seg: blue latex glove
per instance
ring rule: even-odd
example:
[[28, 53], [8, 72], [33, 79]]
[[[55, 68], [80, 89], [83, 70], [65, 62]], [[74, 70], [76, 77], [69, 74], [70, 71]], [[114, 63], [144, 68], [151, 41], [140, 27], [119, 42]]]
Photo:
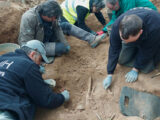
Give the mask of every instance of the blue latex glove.
[[110, 75], [108, 75], [103, 81], [103, 86], [105, 90], [111, 85], [112, 80], [112, 76]]
[[45, 72], [46, 71], [44, 66], [40, 65], [40, 70], [39, 68], [40, 73], [44, 74]]
[[134, 71], [136, 70], [132, 70], [125, 75], [126, 81], [127, 82], [135, 82], [137, 80], [138, 76], [138, 72]]
[[64, 96], [66, 102], [67, 101], [68, 101], [70, 97], [69, 92], [66, 90], [64, 90], [64, 91], [60, 93]]

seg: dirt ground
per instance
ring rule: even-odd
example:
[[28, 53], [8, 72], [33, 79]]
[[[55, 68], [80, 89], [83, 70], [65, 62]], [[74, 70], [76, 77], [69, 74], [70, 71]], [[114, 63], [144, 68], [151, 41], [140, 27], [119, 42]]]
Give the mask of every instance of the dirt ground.
[[[60, 57], [56, 58], [54, 63], [46, 66], [46, 73], [44, 76], [45, 79], [51, 78], [57, 81], [57, 85], [54, 91], [58, 91], [62, 88], [69, 90], [70, 94], [70, 101], [58, 108], [53, 110], [38, 108], [36, 115], [35, 120], [98, 120], [97, 114], [104, 120], [111, 120], [110, 117], [114, 116], [113, 120], [142, 120], [141, 118], [135, 117], [128, 117], [124, 116], [120, 113], [119, 104], [119, 100], [121, 89], [125, 86], [131, 87], [137, 90], [148, 92], [160, 96], [160, 77], [158, 77], [151, 79], [151, 76], [159, 72], [160, 71], [156, 70], [148, 74], [144, 74], [140, 73], [139, 76], [138, 81], [134, 83], [126, 83], [124, 77], [126, 73], [130, 71], [131, 68], [126, 67], [118, 65], [116, 69], [113, 77], [113, 81], [111, 86], [108, 90], [104, 90], [102, 86], [103, 79], [107, 76], [106, 67], [108, 56], [108, 51], [109, 45], [108, 36], [97, 48], [93, 49], [85, 42], [70, 36], [66, 37], [71, 47], [71, 51], [67, 54]], [[28, 9], [28, 5], [23, 5], [19, 3], [14, 3], [10, 2], [0, 1], [0, 43], [8, 42], [12, 42], [17, 43], [18, 34], [19, 30], [20, 19], [23, 12]], [[87, 25], [94, 30], [97, 31], [101, 30], [103, 27], [97, 20], [94, 15], [90, 15], [87, 21]], [[160, 9], [160, 0], [154, 0], [153, 3]], [[103, 10], [106, 20], [108, 20], [107, 16]]]

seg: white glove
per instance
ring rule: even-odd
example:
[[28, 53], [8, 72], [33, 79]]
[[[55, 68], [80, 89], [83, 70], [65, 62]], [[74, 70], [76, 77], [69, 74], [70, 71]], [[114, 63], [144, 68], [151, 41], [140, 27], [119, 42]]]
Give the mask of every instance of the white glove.
[[56, 85], [56, 81], [52, 79], [48, 79], [43, 81], [47, 84], [49, 84], [53, 89]]
[[68, 101], [70, 97], [69, 92], [66, 90], [64, 90], [64, 91], [60, 93], [64, 96], [66, 102], [67, 101]]

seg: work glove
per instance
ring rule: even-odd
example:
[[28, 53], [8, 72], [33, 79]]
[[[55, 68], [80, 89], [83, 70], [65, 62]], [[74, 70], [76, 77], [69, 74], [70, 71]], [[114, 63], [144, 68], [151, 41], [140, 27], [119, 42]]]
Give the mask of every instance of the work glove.
[[52, 79], [48, 79], [43, 81], [50, 86], [52, 88], [56, 86], [56, 81]]
[[40, 66], [39, 70], [41, 74], [44, 74], [45, 72], [46, 71], [44, 66], [40, 65]]
[[102, 31], [97, 32], [98, 35], [100, 35], [104, 33], [104, 31], [100, 30]]
[[137, 80], [138, 76], [138, 72], [134, 71], [136, 70], [132, 70], [125, 75], [126, 81], [127, 82], [135, 82]]
[[92, 31], [91, 30], [91, 34], [95, 35], [96, 37], [97, 33], [93, 31]]
[[112, 79], [112, 75], [108, 75], [103, 81], [103, 86], [105, 90], [111, 85]]
[[69, 92], [66, 90], [64, 90], [64, 91], [60, 93], [64, 96], [66, 102], [67, 101], [68, 101], [70, 97]]

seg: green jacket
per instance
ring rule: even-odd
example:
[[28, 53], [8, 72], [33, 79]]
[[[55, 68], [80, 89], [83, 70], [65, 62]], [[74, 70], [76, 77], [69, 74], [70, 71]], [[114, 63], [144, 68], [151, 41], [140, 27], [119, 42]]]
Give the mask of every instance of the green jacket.
[[154, 5], [153, 3], [148, 0], [119, 0], [120, 9], [117, 11], [112, 11], [112, 18], [108, 24], [103, 28], [103, 31], [107, 31], [107, 27], [112, 25], [117, 18], [122, 14], [131, 9], [137, 7], [146, 7], [150, 8], [154, 10], [158, 10], [157, 9]]

